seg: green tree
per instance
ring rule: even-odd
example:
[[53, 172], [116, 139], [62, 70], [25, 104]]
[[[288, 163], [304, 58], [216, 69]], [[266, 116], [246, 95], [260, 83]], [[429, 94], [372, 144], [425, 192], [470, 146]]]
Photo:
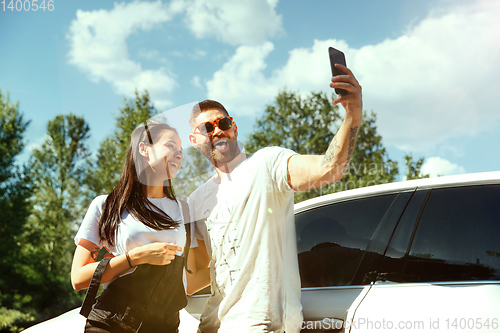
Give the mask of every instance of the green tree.
[[150, 118], [158, 113], [150, 100], [149, 94], [146, 90], [142, 95], [136, 91], [134, 100], [123, 99], [125, 106], [119, 109], [119, 114], [116, 118], [116, 128], [112, 135], [108, 136], [100, 145], [97, 155], [97, 159], [94, 163], [87, 176], [87, 183], [91, 190], [89, 194], [91, 198], [103, 194], [109, 194], [117, 184], [121, 174], [127, 148], [130, 142], [131, 135], [134, 129], [139, 125], [146, 122]]
[[385, 148], [382, 144], [382, 137], [377, 133], [376, 122], [376, 115], [373, 111], [369, 114], [365, 112], [359, 130], [357, 143], [348, 168], [343, 178], [341, 183], [336, 184], [336, 191], [387, 183], [394, 181], [399, 171], [397, 161], [394, 161], [389, 158]]
[[72, 258], [75, 247], [73, 240], [77, 225], [82, 218], [85, 211], [84, 200], [85, 187], [83, 186], [89, 153], [84, 142], [89, 138], [89, 127], [83, 118], [70, 114], [57, 116], [47, 125], [47, 137], [41, 147], [34, 149], [29, 163], [34, 186], [33, 207], [28, 225], [23, 236], [23, 274], [26, 280], [27, 299], [29, 306], [36, 310], [39, 319], [50, 317], [73, 307], [78, 306], [81, 300], [78, 294], [74, 292], [69, 281]]
[[407, 169], [406, 178], [406, 180], [429, 178], [429, 174], [422, 174], [421, 169], [422, 166], [424, 162], [424, 158], [423, 157], [421, 158], [417, 161], [413, 161], [413, 157], [410, 155], [405, 155], [405, 161]]
[[21, 332], [30, 322], [34, 321], [34, 317], [29, 314], [25, 314], [17, 310], [9, 309], [2, 307], [0, 310], [0, 332]]
[[22, 168], [15, 164], [16, 157], [22, 152], [24, 145], [23, 136], [30, 121], [24, 121], [23, 116], [19, 109], [19, 103], [10, 103], [8, 92], [4, 97], [0, 89], [0, 254], [0, 272], [0, 329], [10, 329], [15, 330], [17, 325], [34, 320], [31, 316], [20, 311], [23, 306], [23, 276], [20, 269], [21, 237], [23, 229], [29, 215], [30, 207], [29, 201], [30, 193], [29, 179]]
[[[249, 140], [245, 144], [246, 149], [250, 153], [267, 146], [279, 146], [291, 149], [300, 154], [312, 154], [321, 155], [325, 153], [331, 141], [341, 124], [342, 118], [338, 106], [331, 105], [333, 98], [329, 99], [325, 93], [312, 93], [306, 98], [301, 97], [299, 93], [285, 91], [279, 93], [275, 100], [274, 105], [268, 105], [262, 118], [256, 121], [256, 130], [249, 136]], [[394, 181], [395, 177], [398, 173], [397, 162], [390, 160], [386, 151], [382, 144], [382, 139], [376, 130], [376, 116], [373, 112], [369, 115], [365, 113], [361, 124], [355, 149], [351, 159], [351, 164], [340, 182], [323, 186], [312, 190], [295, 194], [295, 203], [317, 196], [342, 190], [390, 182]]]

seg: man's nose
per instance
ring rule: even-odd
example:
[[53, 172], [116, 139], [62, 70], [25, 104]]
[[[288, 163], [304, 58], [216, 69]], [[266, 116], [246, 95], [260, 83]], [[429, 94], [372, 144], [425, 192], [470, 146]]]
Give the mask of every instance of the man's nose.
[[218, 125], [215, 125], [214, 132], [213, 130], [212, 136], [216, 136], [219, 135], [224, 132], [224, 131], [220, 129]]

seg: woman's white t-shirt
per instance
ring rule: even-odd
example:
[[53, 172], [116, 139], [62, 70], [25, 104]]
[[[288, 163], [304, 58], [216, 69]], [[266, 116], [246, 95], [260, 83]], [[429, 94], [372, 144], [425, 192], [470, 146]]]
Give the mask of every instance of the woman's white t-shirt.
[[[176, 221], [180, 221], [180, 226], [174, 229], [162, 230], [155, 230], [148, 227], [138, 220], [125, 209], [121, 216], [122, 220], [119, 222], [114, 246], [112, 246], [106, 241], [100, 241], [99, 236], [99, 221], [107, 195], [102, 195], [95, 198], [92, 202], [75, 237], [75, 244], [78, 244], [80, 239], [85, 239], [101, 247], [105, 246], [111, 254], [116, 256], [123, 254], [137, 247], [156, 242], [163, 242], [176, 244], [184, 248], [186, 240], [186, 235], [180, 203], [167, 197], [161, 198], [148, 198], [152, 203]], [[182, 256], [182, 250], [176, 253]]]

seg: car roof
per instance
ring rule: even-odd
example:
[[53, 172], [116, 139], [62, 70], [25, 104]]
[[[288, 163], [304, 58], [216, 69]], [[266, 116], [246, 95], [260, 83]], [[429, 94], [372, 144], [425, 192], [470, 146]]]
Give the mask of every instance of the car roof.
[[334, 201], [341, 201], [349, 199], [356, 199], [356, 198], [388, 193], [403, 192], [417, 189], [439, 188], [469, 185], [486, 184], [500, 184], [500, 171], [476, 173], [447, 176], [419, 179], [376, 185], [348, 190], [325, 195], [307, 200], [294, 205], [295, 214], [299, 212]]

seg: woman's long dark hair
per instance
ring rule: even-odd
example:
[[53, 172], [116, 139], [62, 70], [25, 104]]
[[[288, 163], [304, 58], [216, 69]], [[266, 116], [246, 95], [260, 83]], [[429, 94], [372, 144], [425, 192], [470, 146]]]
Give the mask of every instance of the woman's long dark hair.
[[[139, 143], [150, 145], [158, 141], [165, 131], [171, 130], [177, 133], [175, 129], [166, 124], [159, 124], [155, 123], [148, 125], [141, 125], [136, 128], [132, 134], [130, 144], [127, 150], [125, 160], [121, 177], [118, 184], [108, 196], [104, 204], [102, 214], [99, 221], [99, 232], [100, 240], [108, 242], [109, 245], [114, 246], [116, 233], [121, 220], [121, 216], [125, 209], [138, 220], [147, 226], [155, 230], [164, 230], [176, 228], [179, 224], [179, 221], [175, 221], [167, 214], [155, 206], [145, 195], [146, 181], [146, 169], [150, 169], [149, 165], [139, 153]], [[163, 193], [169, 198], [175, 200], [175, 195], [169, 178], [163, 186]]]

